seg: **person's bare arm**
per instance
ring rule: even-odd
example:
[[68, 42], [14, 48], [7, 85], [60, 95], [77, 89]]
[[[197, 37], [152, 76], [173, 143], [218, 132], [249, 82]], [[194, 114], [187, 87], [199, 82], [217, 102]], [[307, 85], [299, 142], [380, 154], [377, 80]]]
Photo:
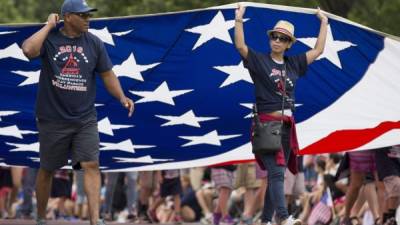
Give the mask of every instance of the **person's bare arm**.
[[235, 12], [235, 30], [234, 34], [235, 42], [235, 46], [243, 58], [247, 59], [248, 52], [248, 48], [245, 42], [243, 27], [243, 16], [245, 12], [245, 7], [239, 3], [238, 2], [238, 7]]
[[48, 20], [45, 26], [31, 36], [23, 42], [22, 47], [23, 52], [26, 57], [30, 58], [34, 58], [40, 55], [40, 51], [44, 42], [48, 35], [51, 30], [56, 27], [56, 26], [59, 21], [59, 15], [54, 13], [53, 13], [48, 16]]
[[128, 114], [129, 118], [132, 114], [134, 110], [134, 104], [132, 100], [124, 95], [124, 94], [119, 81], [117, 77], [112, 70], [111, 70], [101, 73], [100, 74], [103, 81], [108, 92], [114, 97], [119, 100], [122, 105], [126, 108], [127, 108], [129, 112]]
[[310, 64], [318, 57], [323, 53], [325, 46], [327, 32], [328, 18], [325, 16], [319, 8], [317, 12], [317, 17], [319, 18], [321, 22], [319, 35], [318, 36], [317, 41], [313, 49], [310, 50], [306, 52], [307, 64]]

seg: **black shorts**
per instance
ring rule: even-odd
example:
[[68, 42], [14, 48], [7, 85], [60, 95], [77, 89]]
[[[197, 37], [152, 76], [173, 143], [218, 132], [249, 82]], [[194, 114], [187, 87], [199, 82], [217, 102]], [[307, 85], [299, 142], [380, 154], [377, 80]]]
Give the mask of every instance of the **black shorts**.
[[167, 179], [164, 178], [160, 188], [160, 193], [162, 198], [172, 195], [176, 195], [181, 193], [182, 192], [181, 181], [180, 183], [180, 178], [178, 177], [179, 178]]
[[48, 171], [54, 171], [68, 164], [68, 159], [72, 159], [72, 165], [74, 169], [80, 169], [80, 162], [99, 161], [99, 136], [97, 124], [97, 117], [94, 115], [80, 121], [52, 121], [40, 119], [36, 119], [39, 132], [40, 152], [40, 167]]

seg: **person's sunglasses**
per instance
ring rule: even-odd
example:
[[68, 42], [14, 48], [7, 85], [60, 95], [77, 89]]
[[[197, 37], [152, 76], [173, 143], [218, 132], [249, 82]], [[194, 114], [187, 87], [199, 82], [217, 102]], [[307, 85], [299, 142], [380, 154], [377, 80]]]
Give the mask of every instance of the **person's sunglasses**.
[[291, 38], [285, 35], [280, 35], [273, 33], [270, 35], [270, 39], [274, 41], [278, 41], [286, 43], [291, 41]]
[[78, 16], [82, 18], [83, 19], [88, 19], [92, 17], [94, 15], [90, 13], [71, 13]]

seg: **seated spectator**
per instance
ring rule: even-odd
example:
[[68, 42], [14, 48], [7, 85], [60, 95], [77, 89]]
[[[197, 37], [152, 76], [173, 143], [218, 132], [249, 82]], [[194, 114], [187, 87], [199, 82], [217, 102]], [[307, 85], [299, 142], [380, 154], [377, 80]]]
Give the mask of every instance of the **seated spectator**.
[[394, 147], [382, 149], [376, 151], [376, 161], [378, 176], [379, 180], [383, 181], [384, 187], [384, 193], [385, 201], [383, 217], [383, 224], [396, 224], [395, 220], [396, 210], [399, 206], [400, 202], [400, 146], [394, 146]]
[[180, 174], [179, 170], [166, 170], [164, 171], [157, 171], [158, 177], [160, 184], [160, 194], [161, 198], [156, 199], [154, 203], [150, 206], [147, 213], [149, 217], [153, 223], [158, 222], [156, 211], [159, 206], [165, 201], [168, 196], [173, 196], [173, 206], [174, 212], [173, 221], [177, 224], [182, 224], [181, 209], [181, 204], [180, 193], [182, 192], [182, 188], [180, 178]]
[[203, 217], [200, 220], [202, 224], [212, 224], [213, 215], [212, 213], [214, 209], [213, 205], [213, 201], [217, 196], [218, 195], [216, 190], [214, 186], [211, 182], [206, 182], [202, 187], [202, 188], [196, 191], [196, 198], [201, 208]]
[[183, 192], [182, 193], [181, 208], [181, 212], [182, 218], [184, 222], [193, 222], [198, 221], [201, 219], [202, 213], [202, 209], [197, 200], [196, 193], [192, 188], [191, 185], [189, 176], [181, 176], [181, 180]]

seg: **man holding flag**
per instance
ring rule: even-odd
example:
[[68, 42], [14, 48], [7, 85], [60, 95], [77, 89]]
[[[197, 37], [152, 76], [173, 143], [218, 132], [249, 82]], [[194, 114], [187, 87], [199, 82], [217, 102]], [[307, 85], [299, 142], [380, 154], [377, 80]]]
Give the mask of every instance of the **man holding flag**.
[[89, 25], [89, 19], [97, 9], [89, 7], [85, 0], [65, 0], [61, 9], [61, 14], [64, 19], [64, 26], [59, 29], [55, 29], [59, 20], [59, 15], [54, 13], [49, 15], [47, 24], [24, 42], [22, 48], [25, 55], [29, 58], [41, 57], [42, 64], [36, 106], [37, 127], [39, 131], [40, 153], [40, 167], [37, 177], [36, 185], [37, 207], [38, 214], [37, 219], [37, 225], [45, 225], [46, 208], [50, 190], [53, 172], [67, 164], [69, 156], [72, 155], [72, 168], [77, 169], [83, 168], [85, 191], [87, 195], [91, 225], [105, 225], [99, 218], [100, 179], [99, 164], [99, 137], [97, 125], [97, 114], [94, 106], [96, 94], [96, 73], [99, 73], [109, 93], [121, 102], [123, 107], [127, 108], [131, 117], [134, 105], [131, 99], [125, 96], [118, 80], [112, 69], [113, 66], [102, 41], [92, 34], [88, 33]]

